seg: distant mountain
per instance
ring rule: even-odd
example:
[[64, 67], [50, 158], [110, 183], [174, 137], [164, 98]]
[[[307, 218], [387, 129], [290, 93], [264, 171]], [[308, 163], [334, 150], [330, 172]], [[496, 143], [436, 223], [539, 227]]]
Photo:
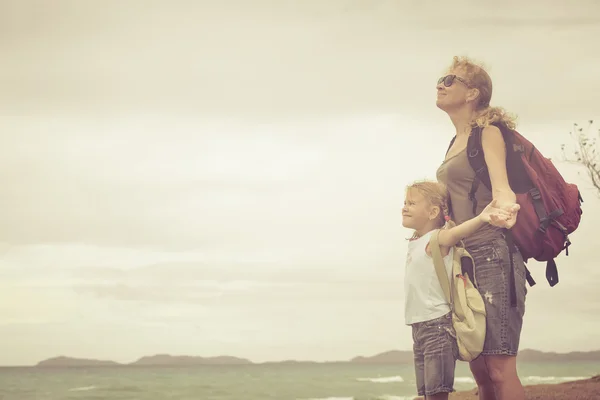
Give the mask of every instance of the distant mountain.
[[166, 354], [158, 354], [160, 355], [148, 356], [143, 357], [128, 365], [159, 366], [180, 366], [203, 365], [243, 365], [252, 364], [251, 360], [229, 356], [207, 357], [209, 358], [194, 356], [174, 356]]
[[413, 362], [413, 355], [412, 351], [406, 351], [392, 350], [369, 357], [359, 356], [354, 358], [350, 360], [351, 363], [372, 364], [404, 364]]
[[[61, 356], [38, 362], [37, 367], [81, 367], [104, 366], [184, 366], [207, 365], [247, 365], [255, 363], [247, 359], [230, 356], [204, 357], [194, 356], [176, 356], [165, 354], [159, 354], [151, 356], [145, 356], [132, 363], [122, 364], [112, 361], [73, 358]], [[518, 358], [520, 362], [569, 362], [592, 361], [600, 362], [600, 351], [560, 353], [544, 352], [528, 349], [524, 349], [519, 352]], [[414, 361], [412, 351], [391, 350], [371, 356], [358, 356], [348, 361], [333, 361], [337, 363], [370, 364], [410, 364]], [[266, 362], [262, 364], [314, 364], [323, 362], [290, 360]]]
[[61, 356], [52, 358], [40, 362], [35, 366], [40, 367], [77, 367], [100, 366], [117, 366], [122, 364], [117, 363], [113, 361], [109, 361], [89, 359], [72, 358], [68, 357]]

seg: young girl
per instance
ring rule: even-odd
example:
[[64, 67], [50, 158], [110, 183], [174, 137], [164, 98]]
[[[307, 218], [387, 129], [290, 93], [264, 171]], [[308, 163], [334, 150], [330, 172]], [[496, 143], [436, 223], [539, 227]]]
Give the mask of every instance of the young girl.
[[405, 323], [412, 326], [413, 345], [416, 379], [418, 394], [428, 400], [448, 399], [448, 393], [453, 391], [455, 365], [458, 355], [458, 351], [449, 307], [436, 274], [429, 243], [432, 234], [440, 229], [438, 238], [449, 279], [452, 267], [453, 246], [485, 224], [510, 218], [506, 211], [496, 208], [494, 202], [490, 203], [479, 215], [457, 226], [451, 223], [448, 214], [448, 198], [445, 186], [437, 182], [424, 181], [412, 184], [407, 189], [402, 215], [402, 226], [415, 230], [408, 246], [405, 276]]

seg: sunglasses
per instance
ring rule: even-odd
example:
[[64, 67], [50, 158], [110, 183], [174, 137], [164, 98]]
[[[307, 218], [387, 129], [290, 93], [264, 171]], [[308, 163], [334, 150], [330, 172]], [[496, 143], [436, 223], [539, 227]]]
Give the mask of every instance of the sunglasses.
[[440, 78], [439, 78], [437, 83], [438, 85], [442, 83], [443, 83], [445, 87], [450, 87], [454, 82], [456, 80], [462, 83], [466, 86], [470, 88], [471, 86], [466, 80], [453, 74], [449, 75], [447, 75]]

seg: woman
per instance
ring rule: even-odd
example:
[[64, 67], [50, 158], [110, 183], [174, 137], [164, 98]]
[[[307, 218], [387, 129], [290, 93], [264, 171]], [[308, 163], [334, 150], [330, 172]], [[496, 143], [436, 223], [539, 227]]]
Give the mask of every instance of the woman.
[[[452, 219], [458, 224], [470, 219], [481, 212], [492, 200], [496, 200], [498, 207], [511, 212], [509, 220], [484, 226], [465, 240], [465, 246], [474, 258], [476, 267], [475, 278], [486, 306], [486, 337], [483, 351], [480, 357], [469, 363], [478, 387], [480, 400], [521, 400], [525, 399], [523, 388], [517, 374], [516, 361], [525, 307], [526, 287], [526, 269], [522, 258], [517, 248], [510, 249], [504, 234], [505, 229], [510, 229], [516, 221], [518, 208], [515, 195], [508, 182], [506, 166], [506, 151], [503, 136], [497, 125], [503, 125], [510, 129], [515, 127], [514, 120], [502, 108], [490, 107], [492, 91], [492, 80], [483, 68], [466, 58], [455, 57], [447, 76], [440, 78], [437, 85], [437, 106], [448, 114], [456, 129], [456, 137], [437, 173], [437, 179], [447, 186], [450, 198]], [[474, 201], [469, 195], [476, 174], [470, 166], [466, 149], [472, 129], [482, 127], [482, 145], [492, 187], [492, 192], [482, 184], [478, 186], [474, 194]], [[514, 280], [517, 300], [516, 307], [510, 305], [510, 256], [513, 256]]]

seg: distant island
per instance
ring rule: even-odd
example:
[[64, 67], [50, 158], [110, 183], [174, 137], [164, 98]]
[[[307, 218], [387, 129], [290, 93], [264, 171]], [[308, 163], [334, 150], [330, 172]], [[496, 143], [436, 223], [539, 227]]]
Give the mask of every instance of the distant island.
[[90, 359], [73, 358], [61, 356], [44, 360], [38, 363], [35, 367], [81, 367], [110, 366], [184, 366], [207, 365], [244, 365], [253, 364], [250, 360], [228, 356], [207, 357], [191, 356], [174, 356], [166, 354], [159, 354], [151, 356], [145, 356], [131, 363], [125, 364], [119, 363], [112, 361], [105, 361]]
[[99, 360], [91, 359], [82, 359], [60, 356], [41, 361], [35, 366], [40, 367], [67, 367], [102, 366], [117, 366], [122, 364], [112, 361]]
[[190, 366], [197, 365], [244, 365], [253, 364], [250, 360], [229, 356], [206, 357], [192, 356], [174, 356], [166, 354], [160, 354], [162, 355], [147, 356], [143, 357], [129, 365], [167, 366], [172, 365]]
[[[177, 356], [165, 354], [159, 354], [151, 356], [145, 356], [131, 363], [119, 363], [108, 360], [85, 359], [60, 356], [41, 361], [35, 366], [40, 368], [59, 367], [100, 367], [123, 366], [190, 366], [213, 365], [245, 365], [268, 364], [310, 364], [341, 363], [364, 364], [410, 364], [414, 361], [412, 351], [405, 351], [393, 350], [370, 356], [358, 356], [346, 361], [335, 361], [325, 362], [289, 360], [255, 363], [247, 359], [230, 356], [205, 357], [193, 356]], [[600, 362], [600, 351], [557, 353], [525, 349], [520, 352], [518, 357], [520, 362], [572, 362], [591, 361]]]

